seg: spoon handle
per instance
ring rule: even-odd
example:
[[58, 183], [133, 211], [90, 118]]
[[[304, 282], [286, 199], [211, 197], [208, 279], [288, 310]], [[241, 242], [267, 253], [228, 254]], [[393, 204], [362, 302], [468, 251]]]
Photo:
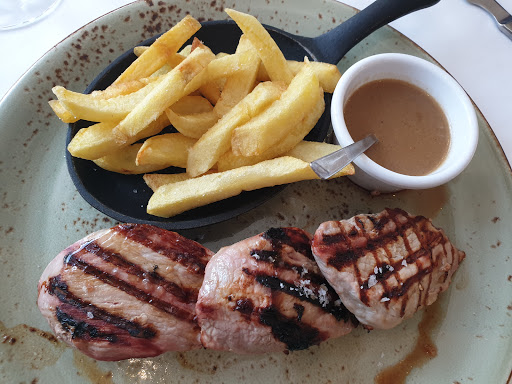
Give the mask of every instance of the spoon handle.
[[337, 64], [349, 50], [366, 37], [379, 28], [403, 16], [418, 10], [429, 7], [439, 2], [441, 0], [377, 0], [349, 19], [330, 31], [322, 35], [310, 40], [319, 58], [326, 62]]
[[340, 171], [379, 140], [372, 134], [363, 139], [320, 158], [310, 163], [310, 165], [314, 172], [322, 179], [327, 179]]

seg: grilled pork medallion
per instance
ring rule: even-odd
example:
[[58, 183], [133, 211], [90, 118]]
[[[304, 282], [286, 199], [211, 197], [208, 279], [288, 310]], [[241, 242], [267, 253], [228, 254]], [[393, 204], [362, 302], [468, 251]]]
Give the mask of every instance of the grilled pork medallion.
[[77, 242], [60, 253], [45, 269], [38, 286], [38, 306], [58, 338], [75, 347], [87, 355], [99, 360], [119, 360], [128, 358], [156, 356], [166, 351], [200, 348], [200, 331], [195, 316], [195, 304], [206, 266], [213, 253], [197, 243], [172, 232], [148, 225], [125, 224], [96, 232]]
[[326, 222], [320, 225], [315, 234], [312, 246], [313, 253], [324, 275], [340, 296], [343, 303], [357, 318], [363, 324], [370, 328], [388, 329], [398, 325], [402, 320], [411, 316], [419, 309], [433, 303], [440, 293], [448, 288], [452, 276], [465, 256], [464, 252], [457, 250], [442, 231], [434, 227], [429, 219], [421, 216], [413, 216], [399, 209], [387, 209], [375, 215], [359, 215], [347, 220]]
[[328, 339], [349, 333], [357, 322], [342, 304], [339, 298], [321, 274], [311, 252], [311, 235], [298, 228], [271, 228], [266, 232], [223, 248], [213, 256], [205, 271], [205, 278], [199, 293], [196, 309], [201, 330], [201, 341], [205, 347], [217, 350], [227, 350], [239, 353], [258, 353], [304, 349]]

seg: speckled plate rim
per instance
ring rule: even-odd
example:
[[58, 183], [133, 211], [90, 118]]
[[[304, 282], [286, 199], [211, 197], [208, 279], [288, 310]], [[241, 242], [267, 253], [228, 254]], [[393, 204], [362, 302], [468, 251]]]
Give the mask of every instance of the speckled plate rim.
[[[8, 100], [10, 95], [28, 74], [35, 70], [38, 66], [54, 48], [58, 46], [63, 42], [73, 38], [75, 36], [84, 28], [82, 27], [64, 39], [47, 52], [24, 73], [8, 91], [0, 101], [0, 106]], [[497, 138], [489, 124], [474, 102], [473, 103], [478, 113], [485, 123], [485, 127], [493, 140], [501, 162], [506, 168], [509, 175], [512, 174], [512, 169], [500, 144]], [[89, 25], [106, 16], [107, 15], [117, 12], [121, 9], [133, 6], [134, 3], [141, 3], [146, 1], [140, 0], [126, 5], [125, 5], [105, 14], [85, 25], [84, 27]], [[510, 373], [507, 383], [512, 379], [512, 359], [509, 364], [508, 370]], [[413, 43], [415, 45], [421, 50], [425, 52], [421, 47]], [[408, 39], [408, 38], [401, 34], [402, 38]]]

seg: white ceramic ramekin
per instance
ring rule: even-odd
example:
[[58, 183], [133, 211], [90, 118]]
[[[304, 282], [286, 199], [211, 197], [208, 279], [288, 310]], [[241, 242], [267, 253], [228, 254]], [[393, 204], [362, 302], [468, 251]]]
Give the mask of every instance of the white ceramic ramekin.
[[451, 142], [446, 158], [438, 168], [429, 174], [422, 176], [412, 176], [400, 174], [387, 169], [374, 162], [367, 156], [363, 154], [353, 162], [356, 170], [355, 174], [350, 177], [353, 182], [370, 191], [392, 192], [404, 189], [426, 189], [436, 187], [449, 181], [462, 172], [472, 159], [478, 142], [478, 124], [475, 111], [471, 101], [465, 92], [455, 80], [438, 66], [427, 61], [413, 56], [395, 53], [386, 53], [368, 57], [351, 66], [342, 76], [334, 92], [331, 107], [331, 115], [334, 132], [340, 145], [344, 147], [354, 142], [347, 129], [343, 114], [343, 108], [346, 102], [353, 92], [367, 82], [383, 79], [396, 79], [406, 81], [423, 89], [437, 101], [447, 117], [450, 130]]

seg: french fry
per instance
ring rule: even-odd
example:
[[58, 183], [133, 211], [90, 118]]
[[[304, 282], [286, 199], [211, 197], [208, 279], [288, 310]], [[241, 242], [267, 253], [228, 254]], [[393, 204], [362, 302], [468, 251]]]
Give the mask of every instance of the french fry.
[[168, 31], [161, 36], [146, 50], [115, 80], [113, 84], [134, 80], [150, 76], [154, 72], [167, 63], [171, 56], [177, 53], [179, 48], [201, 27], [200, 23], [191, 16], [189, 14]]
[[[190, 45], [188, 45], [184, 48], [178, 53], [171, 55], [167, 58], [167, 64], [171, 66], [171, 69], [180, 64], [184, 59], [190, 52]], [[134, 53], [137, 57], [141, 56], [144, 52], [150, 48], [149, 46], [136, 46], [133, 50]], [[158, 72], [158, 70], [155, 72], [154, 73]]]
[[165, 112], [170, 122], [177, 131], [190, 138], [198, 139], [210, 129], [219, 119], [218, 115], [213, 111], [182, 115], [175, 113], [172, 108], [168, 108]]
[[204, 96], [207, 99], [214, 105], [217, 103], [221, 96], [221, 91], [219, 85], [214, 81], [210, 81], [200, 86], [199, 90], [200, 94]]
[[288, 84], [292, 81], [293, 75], [287, 64], [285, 57], [275, 42], [267, 31], [255, 17], [227, 8], [225, 10], [228, 14], [236, 23], [246, 36], [247, 36], [258, 53], [272, 81], [282, 81]]
[[[306, 141], [302, 141], [290, 151], [285, 155], [298, 158], [309, 163], [320, 158], [336, 151], [342, 148], [341, 146], [327, 143], [322, 143]], [[352, 175], [356, 172], [353, 164], [349, 164], [344, 168], [330, 178], [335, 178], [344, 176], [348, 175]]]
[[[208, 99], [211, 103], [215, 105], [220, 97], [221, 92], [219, 86], [213, 81], [205, 81], [199, 86], [198, 90], [201, 95]], [[190, 52], [189, 54], [198, 48], [207, 48], [200, 40], [195, 37], [190, 48]]]
[[[188, 86], [188, 93], [192, 93], [193, 91], [198, 89], [202, 92], [208, 93], [207, 89], [210, 83], [216, 83], [215, 89], [210, 90], [216, 94], [208, 94], [207, 98], [211, 103], [215, 104], [220, 96], [220, 88], [223, 88], [226, 78], [240, 70], [246, 69], [250, 64], [254, 53], [249, 51], [238, 54], [223, 55], [211, 61], [208, 65], [207, 69], [195, 78]], [[222, 83], [222, 87], [218, 84]]]
[[318, 178], [307, 162], [287, 156], [261, 162], [255, 165], [234, 169], [229, 171], [209, 174], [175, 183], [164, 185], [157, 189], [148, 202], [147, 213], [162, 217], [170, 217], [191, 209], [225, 199], [239, 194], [243, 191], [247, 191], [305, 180]]
[[[201, 27], [190, 15], [186, 17], [148, 47], [134, 47], [136, 59], [108, 88], [83, 95], [57, 86], [52, 89], [58, 98], [49, 103], [58, 117], [67, 123], [83, 119], [98, 123], [80, 130], [69, 143], [68, 150], [72, 156], [90, 160], [106, 170], [126, 174], [143, 174], [144, 181], [154, 192], [148, 204], [147, 213], [168, 218], [190, 209], [237, 195], [241, 192], [303, 180], [318, 179], [308, 163], [340, 147], [324, 143], [303, 142], [304, 138], [314, 126], [325, 109], [323, 91], [332, 92], [340, 78], [338, 67], [326, 63], [287, 61], [271, 36], [254, 17], [227, 8], [228, 13], [243, 32], [234, 54], [220, 53], [216, 55], [198, 39], [179, 51], [180, 47]], [[150, 174], [170, 166], [186, 168], [186, 173], [172, 174]], [[180, 133], [159, 134], [170, 122]], [[353, 174], [354, 168], [350, 165], [333, 177]]]
[[[336, 86], [342, 75], [336, 65], [322, 62], [309, 62], [313, 70], [316, 74], [319, 80], [321, 86], [326, 93], [333, 93]], [[299, 72], [305, 63], [299, 61], [287, 60], [288, 66], [294, 76]], [[266, 70], [265, 66], [261, 65], [258, 72], [257, 79], [259, 81], [269, 81], [270, 78]]]
[[211, 79], [216, 79], [228, 77], [235, 73], [239, 70], [243, 70], [248, 68], [251, 66], [254, 59], [254, 51], [248, 50], [249, 51], [244, 51], [233, 54], [217, 55], [215, 60], [211, 61], [208, 66], [208, 74]]
[[178, 53], [184, 57], [188, 56], [191, 53], [192, 49], [192, 44], [189, 44], [182, 48], [182, 50]]
[[294, 78], [280, 99], [275, 102], [262, 113], [243, 125], [235, 129], [231, 142], [233, 153], [237, 155], [249, 156], [260, 155], [273, 146], [285, 139], [288, 134], [293, 131], [294, 127], [301, 123], [314, 108], [322, 96], [321, 90], [317, 76], [309, 65], [305, 65], [301, 70]]
[[162, 167], [161, 169], [172, 166], [177, 167], [186, 168], [187, 163], [188, 149], [197, 141], [185, 136], [180, 133], [170, 133], [161, 135], [154, 136], [145, 140], [136, 157], [136, 166], [149, 165], [158, 165]]
[[73, 115], [80, 119], [96, 122], [119, 121], [125, 117], [149, 94], [150, 94], [159, 82], [159, 79], [132, 93], [111, 98], [107, 98], [95, 97], [89, 94], [83, 94], [67, 90], [61, 86], [55, 86], [52, 90], [64, 107]]
[[154, 193], [160, 186], [190, 179], [190, 177], [187, 173], [165, 174], [153, 173], [143, 175], [143, 178], [146, 184], [151, 188]]
[[143, 174], [163, 169], [163, 167], [159, 165], [136, 165], [135, 159], [139, 150], [142, 145], [140, 142], [120, 149], [96, 160], [93, 162], [100, 167], [106, 170], [118, 173], [127, 174]]
[[68, 124], [73, 123], [79, 120], [79, 118], [77, 117], [71, 112], [58, 100], [49, 100], [49, 105], [57, 116], [61, 121]]
[[[154, 192], [163, 185], [174, 183], [190, 179], [192, 178], [186, 173], [165, 174], [155, 173], [144, 174], [143, 178], [145, 182], [152, 190]], [[213, 173], [212, 171], [207, 173]]]
[[169, 125], [169, 121], [166, 115], [162, 114], [159, 118], [150, 124], [141, 132], [126, 143], [121, 143], [116, 140], [113, 130], [117, 123], [113, 122], [108, 122], [98, 123], [88, 127], [79, 130], [72, 139], [68, 145], [68, 150], [72, 156], [89, 160], [94, 160], [107, 155], [120, 149], [141, 139], [160, 133], [165, 127]]
[[199, 87], [204, 80], [204, 75], [199, 77], [198, 81], [193, 83], [194, 78], [197, 78], [200, 73], [204, 74], [207, 64], [214, 58], [214, 54], [207, 48], [198, 48], [191, 53], [182, 63], [167, 74], [163, 76], [163, 79], [157, 83], [156, 87], [139, 103], [130, 112], [114, 129], [114, 133], [120, 142], [125, 142], [136, 135], [168, 108], [184, 96], [196, 89], [192, 89], [191, 84], [195, 87]]
[[[290, 156], [305, 161], [309, 163], [342, 148], [341, 146], [327, 143], [319, 142], [301, 141], [293, 148], [284, 154], [284, 156]], [[250, 161], [255, 160], [250, 157], [236, 156], [231, 152], [228, 152], [220, 158], [217, 164], [219, 173], [220, 172], [244, 166], [251, 165]], [[348, 175], [351, 175], [355, 173], [354, 166], [350, 163], [332, 178]]]
[[90, 97], [107, 99], [123, 95], [126, 95], [135, 92], [144, 87], [149, 83], [156, 80], [156, 78], [146, 78], [144, 79], [134, 80], [116, 84], [110, 86], [104, 90], [96, 90], [90, 93]]
[[193, 114], [198, 113], [209, 112], [213, 111], [213, 107], [211, 103], [205, 98], [201, 96], [184, 96], [170, 107], [175, 113], [183, 115]]
[[277, 157], [283, 155], [299, 144], [315, 125], [325, 109], [325, 103], [322, 90], [318, 87], [318, 96], [315, 104], [309, 111], [305, 111], [305, 117], [290, 129], [288, 133], [283, 139], [272, 146], [259, 155], [248, 156], [236, 155], [231, 151], [226, 152], [223, 156], [220, 157], [217, 166], [220, 171], [258, 163], [259, 162]]
[[260, 59], [249, 40], [244, 34], [241, 37], [235, 53], [243, 53], [248, 52], [249, 57], [247, 58], [248, 62], [245, 68], [239, 70], [228, 77], [219, 99], [215, 105], [214, 110], [220, 118], [224, 115], [249, 93], [251, 92], [255, 85], [258, 69], [260, 65]]
[[284, 83], [265, 82], [257, 85], [253, 91], [243, 99], [200, 138], [189, 151], [187, 167], [187, 173], [191, 176], [197, 176], [202, 174], [212, 168], [222, 154], [230, 149], [232, 133], [236, 127], [248, 121], [259, 114], [272, 103], [280, 97], [285, 88]]
[[149, 46], [137, 46], [133, 48], [133, 53], [136, 55], [134, 56], [140, 57], [148, 48], [149, 50]]
[[149, 79], [157, 79], [161, 76], [166, 74], [169, 72], [179, 64], [172, 66], [169, 64], [164, 64], [161, 68], [156, 71], [151, 75], [150, 74]]

